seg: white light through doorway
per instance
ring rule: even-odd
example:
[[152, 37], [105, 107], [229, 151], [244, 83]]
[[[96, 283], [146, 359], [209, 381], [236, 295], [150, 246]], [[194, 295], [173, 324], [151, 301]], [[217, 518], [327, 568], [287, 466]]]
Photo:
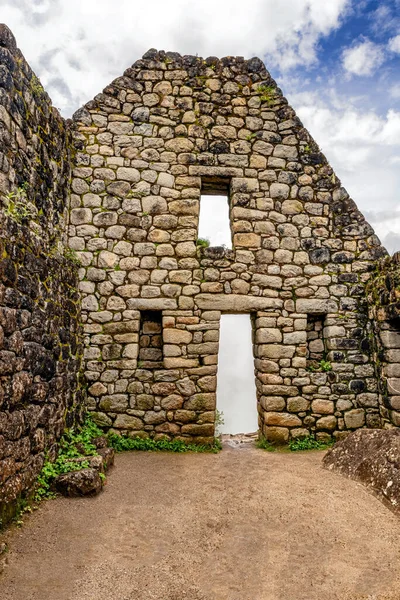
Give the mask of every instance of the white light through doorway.
[[246, 314], [226, 314], [221, 316], [217, 384], [217, 409], [223, 413], [224, 424], [219, 427], [219, 432], [231, 434], [246, 433], [252, 433], [258, 431], [258, 422], [252, 341], [252, 335], [250, 315]]
[[198, 238], [208, 239], [211, 246], [225, 246], [230, 249], [232, 248], [232, 239], [230, 225], [228, 196], [218, 195], [201, 195], [200, 208]]

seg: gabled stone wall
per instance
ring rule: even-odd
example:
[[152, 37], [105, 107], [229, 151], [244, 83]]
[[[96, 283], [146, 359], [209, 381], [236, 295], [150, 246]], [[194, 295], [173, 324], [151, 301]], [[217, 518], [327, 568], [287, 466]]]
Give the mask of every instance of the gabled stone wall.
[[[365, 288], [376, 259], [386, 254], [378, 240], [259, 59], [193, 57], [151, 50], [77, 113], [72, 124], [75, 150], [71, 192], [70, 245], [79, 255], [83, 316], [86, 338], [85, 363], [89, 389], [89, 405], [98, 423], [133, 435], [174, 436], [188, 440], [211, 441], [214, 431], [220, 312], [251, 313], [254, 326], [254, 353], [260, 430], [268, 439], [282, 441], [312, 432], [319, 437], [336, 436], [361, 426], [380, 427], [381, 423]], [[201, 189], [214, 185], [228, 186], [233, 250], [196, 246]], [[162, 365], [149, 365], [138, 356], [149, 340], [139, 334], [146, 311], [162, 311]], [[325, 364], [307, 358], [319, 351]], [[313, 335], [311, 323], [318, 323], [318, 336]]]
[[25, 61], [8, 27], [0, 26], [0, 349], [0, 528], [13, 514], [20, 498], [29, 493], [43, 465], [46, 453], [54, 457], [57, 442], [66, 424], [70, 424], [83, 408], [82, 391], [79, 387], [81, 349], [80, 302], [77, 287], [77, 265], [64, 256], [62, 238], [65, 233], [65, 217], [70, 172], [69, 135], [65, 123]]

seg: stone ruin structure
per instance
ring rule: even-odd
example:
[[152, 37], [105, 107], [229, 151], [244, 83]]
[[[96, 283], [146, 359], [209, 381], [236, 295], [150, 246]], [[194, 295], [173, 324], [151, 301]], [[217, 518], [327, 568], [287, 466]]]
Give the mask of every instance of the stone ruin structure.
[[[382, 268], [396, 274], [397, 262], [388, 255], [259, 58], [203, 58], [151, 50], [67, 121], [61, 117], [23, 57], [6, 25], [0, 27], [0, 190], [2, 198], [0, 237], [0, 506], [8, 506], [32, 486], [47, 453], [53, 454], [64, 427], [78, 418], [85, 402], [98, 424], [129, 435], [176, 438], [207, 444], [214, 438], [220, 319], [222, 313], [251, 314], [260, 433], [273, 442], [287, 442], [290, 438], [308, 435], [338, 438], [355, 429], [391, 427], [400, 425], [400, 343], [397, 284], [382, 276]], [[198, 246], [198, 219], [203, 192], [228, 195], [233, 248]]]

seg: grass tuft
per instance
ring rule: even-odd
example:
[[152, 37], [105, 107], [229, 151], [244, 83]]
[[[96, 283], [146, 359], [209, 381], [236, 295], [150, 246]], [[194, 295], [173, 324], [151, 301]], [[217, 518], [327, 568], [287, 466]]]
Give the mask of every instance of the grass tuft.
[[290, 451], [294, 452], [298, 451], [317, 450], [321, 450], [326, 449], [332, 446], [334, 442], [332, 441], [325, 441], [314, 439], [316, 438], [312, 436], [308, 436], [308, 437], [293, 439], [289, 441], [289, 447]]
[[201, 452], [216, 453], [220, 451], [222, 446], [219, 440], [215, 438], [213, 445], [205, 445], [187, 444], [181, 440], [154, 440], [150, 438], [130, 437], [113, 433], [109, 433], [108, 436], [109, 445], [114, 448], [117, 452], [130, 451], [134, 450], [141, 451], [163, 451], [179, 453], [190, 452]]

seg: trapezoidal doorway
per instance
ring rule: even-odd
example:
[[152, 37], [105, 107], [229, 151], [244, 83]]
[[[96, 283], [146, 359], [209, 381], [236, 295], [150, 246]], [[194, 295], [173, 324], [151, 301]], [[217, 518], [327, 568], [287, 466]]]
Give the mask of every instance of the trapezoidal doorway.
[[224, 423], [219, 426], [219, 432], [225, 434], [253, 433], [258, 431], [258, 420], [253, 351], [251, 319], [249, 314], [225, 314], [221, 315], [217, 384], [217, 409], [222, 415]]

